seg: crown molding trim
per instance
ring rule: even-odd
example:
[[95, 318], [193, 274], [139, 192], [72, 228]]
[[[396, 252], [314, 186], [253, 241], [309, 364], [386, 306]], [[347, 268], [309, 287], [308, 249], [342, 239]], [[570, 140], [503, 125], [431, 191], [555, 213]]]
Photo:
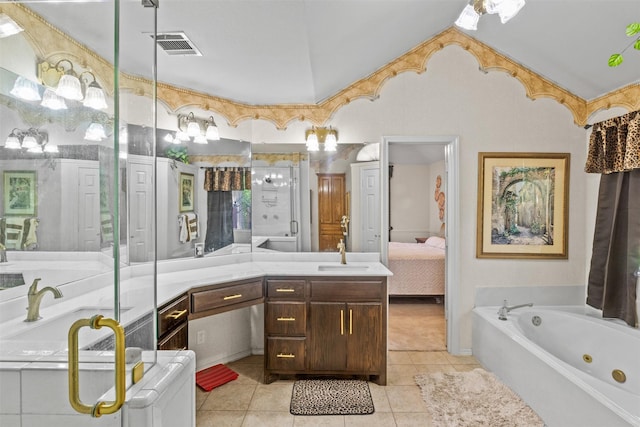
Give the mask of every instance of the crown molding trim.
[[[230, 126], [236, 126], [244, 120], [265, 120], [274, 124], [277, 129], [283, 130], [293, 120], [306, 121], [318, 126], [323, 126], [342, 107], [359, 98], [377, 99], [385, 82], [401, 73], [411, 71], [421, 74], [426, 71], [427, 63], [433, 54], [449, 45], [458, 45], [474, 56], [483, 72], [496, 70], [505, 72], [520, 81], [530, 99], [551, 98], [568, 108], [578, 126], [584, 126], [591, 115], [600, 110], [615, 107], [622, 107], [630, 111], [640, 109], [640, 84], [629, 85], [590, 101], [583, 99], [455, 28], [450, 27], [387, 64], [368, 76], [353, 83], [329, 98], [316, 104], [293, 104], [253, 105], [222, 98], [163, 83], [157, 83], [157, 97], [172, 113], [184, 108], [199, 108], [221, 114]], [[87, 47], [73, 39], [21, 4], [12, 3], [0, 5], [0, 10], [8, 14], [25, 29], [24, 34], [40, 58], [52, 61], [62, 57], [71, 57], [81, 66], [95, 73], [105, 90], [112, 95], [114, 82], [112, 65]], [[120, 89], [142, 96], [152, 97], [152, 81], [142, 77], [120, 73]]]

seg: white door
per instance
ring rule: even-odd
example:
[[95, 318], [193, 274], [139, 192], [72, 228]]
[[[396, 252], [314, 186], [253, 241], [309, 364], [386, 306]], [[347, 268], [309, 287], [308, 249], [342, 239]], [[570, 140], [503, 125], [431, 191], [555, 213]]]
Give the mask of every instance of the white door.
[[83, 251], [98, 251], [100, 248], [100, 191], [99, 168], [94, 168], [78, 167], [78, 184], [79, 188], [78, 195], [78, 250]]
[[133, 163], [129, 163], [128, 183], [129, 217], [128, 227], [129, 237], [129, 256], [131, 262], [141, 262], [153, 260], [153, 225], [152, 221], [153, 215], [153, 168], [151, 164]]
[[380, 233], [381, 229], [380, 218], [380, 202], [379, 171], [378, 167], [371, 169], [363, 169], [361, 175], [361, 204], [362, 230], [362, 248], [363, 252], [380, 252]]

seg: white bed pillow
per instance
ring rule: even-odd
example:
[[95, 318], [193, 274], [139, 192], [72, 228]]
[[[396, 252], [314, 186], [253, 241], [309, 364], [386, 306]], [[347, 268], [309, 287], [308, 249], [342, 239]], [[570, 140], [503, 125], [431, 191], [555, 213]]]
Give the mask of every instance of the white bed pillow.
[[432, 236], [427, 239], [424, 244], [428, 246], [436, 248], [445, 249], [446, 247], [446, 242], [444, 238], [435, 236]]

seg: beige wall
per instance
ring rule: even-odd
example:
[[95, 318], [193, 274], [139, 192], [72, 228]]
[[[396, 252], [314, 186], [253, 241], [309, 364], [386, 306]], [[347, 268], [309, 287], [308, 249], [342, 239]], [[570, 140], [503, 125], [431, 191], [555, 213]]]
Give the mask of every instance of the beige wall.
[[[575, 124], [569, 110], [554, 100], [540, 99], [533, 101], [526, 97], [524, 87], [515, 79], [503, 72], [481, 73], [474, 57], [457, 46], [450, 46], [435, 54], [423, 74], [405, 73], [387, 82], [374, 102], [367, 99], [357, 100], [339, 110], [329, 123], [340, 131], [340, 142], [348, 143], [381, 141], [382, 136], [399, 136], [458, 135], [460, 144], [459, 175], [460, 248], [459, 283], [449, 284], [459, 289], [460, 300], [457, 304], [461, 331], [460, 349], [471, 349], [471, 314], [476, 287], [523, 287], [540, 286], [543, 293], [545, 286], [584, 286], [587, 264], [586, 249], [589, 245], [585, 212], [594, 208], [586, 205], [587, 177], [583, 170], [586, 152], [587, 131]], [[569, 232], [569, 256], [567, 260], [500, 260], [479, 259], [475, 257], [478, 152], [514, 152], [571, 152]], [[307, 126], [303, 123], [292, 123], [286, 131], [277, 131], [274, 126], [263, 121], [253, 121], [253, 142], [300, 142]]]
[[426, 236], [429, 230], [429, 214], [432, 209], [431, 202], [433, 195], [429, 191], [431, 184], [429, 177], [429, 165], [407, 165], [395, 164], [394, 168], [393, 177], [390, 181], [390, 197], [391, 225], [393, 229], [391, 233], [391, 241], [400, 242], [415, 242], [415, 237]]

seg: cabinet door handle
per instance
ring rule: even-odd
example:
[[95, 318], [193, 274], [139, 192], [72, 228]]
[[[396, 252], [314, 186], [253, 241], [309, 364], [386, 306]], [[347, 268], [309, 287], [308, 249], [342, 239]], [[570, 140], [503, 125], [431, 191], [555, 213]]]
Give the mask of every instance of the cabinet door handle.
[[290, 353], [288, 354], [286, 354], [280, 353], [275, 356], [278, 358], [293, 358], [297, 357], [295, 355]]
[[289, 288], [278, 288], [277, 287], [276, 292], [285, 293], [290, 293], [295, 292], [295, 289]]
[[185, 310], [175, 310], [169, 314], [164, 317], [167, 319], [172, 319], [176, 320], [178, 319], [187, 313], [187, 312], [186, 308]]
[[295, 317], [279, 317], [278, 316], [277, 321], [294, 321], [296, 320]]
[[236, 294], [234, 295], [226, 296], [222, 299], [225, 300], [230, 300], [240, 298], [242, 297], [242, 294]]
[[352, 331], [353, 317], [352, 309], [350, 309], [349, 312], [349, 334], [352, 335]]
[[344, 310], [340, 310], [340, 325], [341, 335], [344, 335]]

